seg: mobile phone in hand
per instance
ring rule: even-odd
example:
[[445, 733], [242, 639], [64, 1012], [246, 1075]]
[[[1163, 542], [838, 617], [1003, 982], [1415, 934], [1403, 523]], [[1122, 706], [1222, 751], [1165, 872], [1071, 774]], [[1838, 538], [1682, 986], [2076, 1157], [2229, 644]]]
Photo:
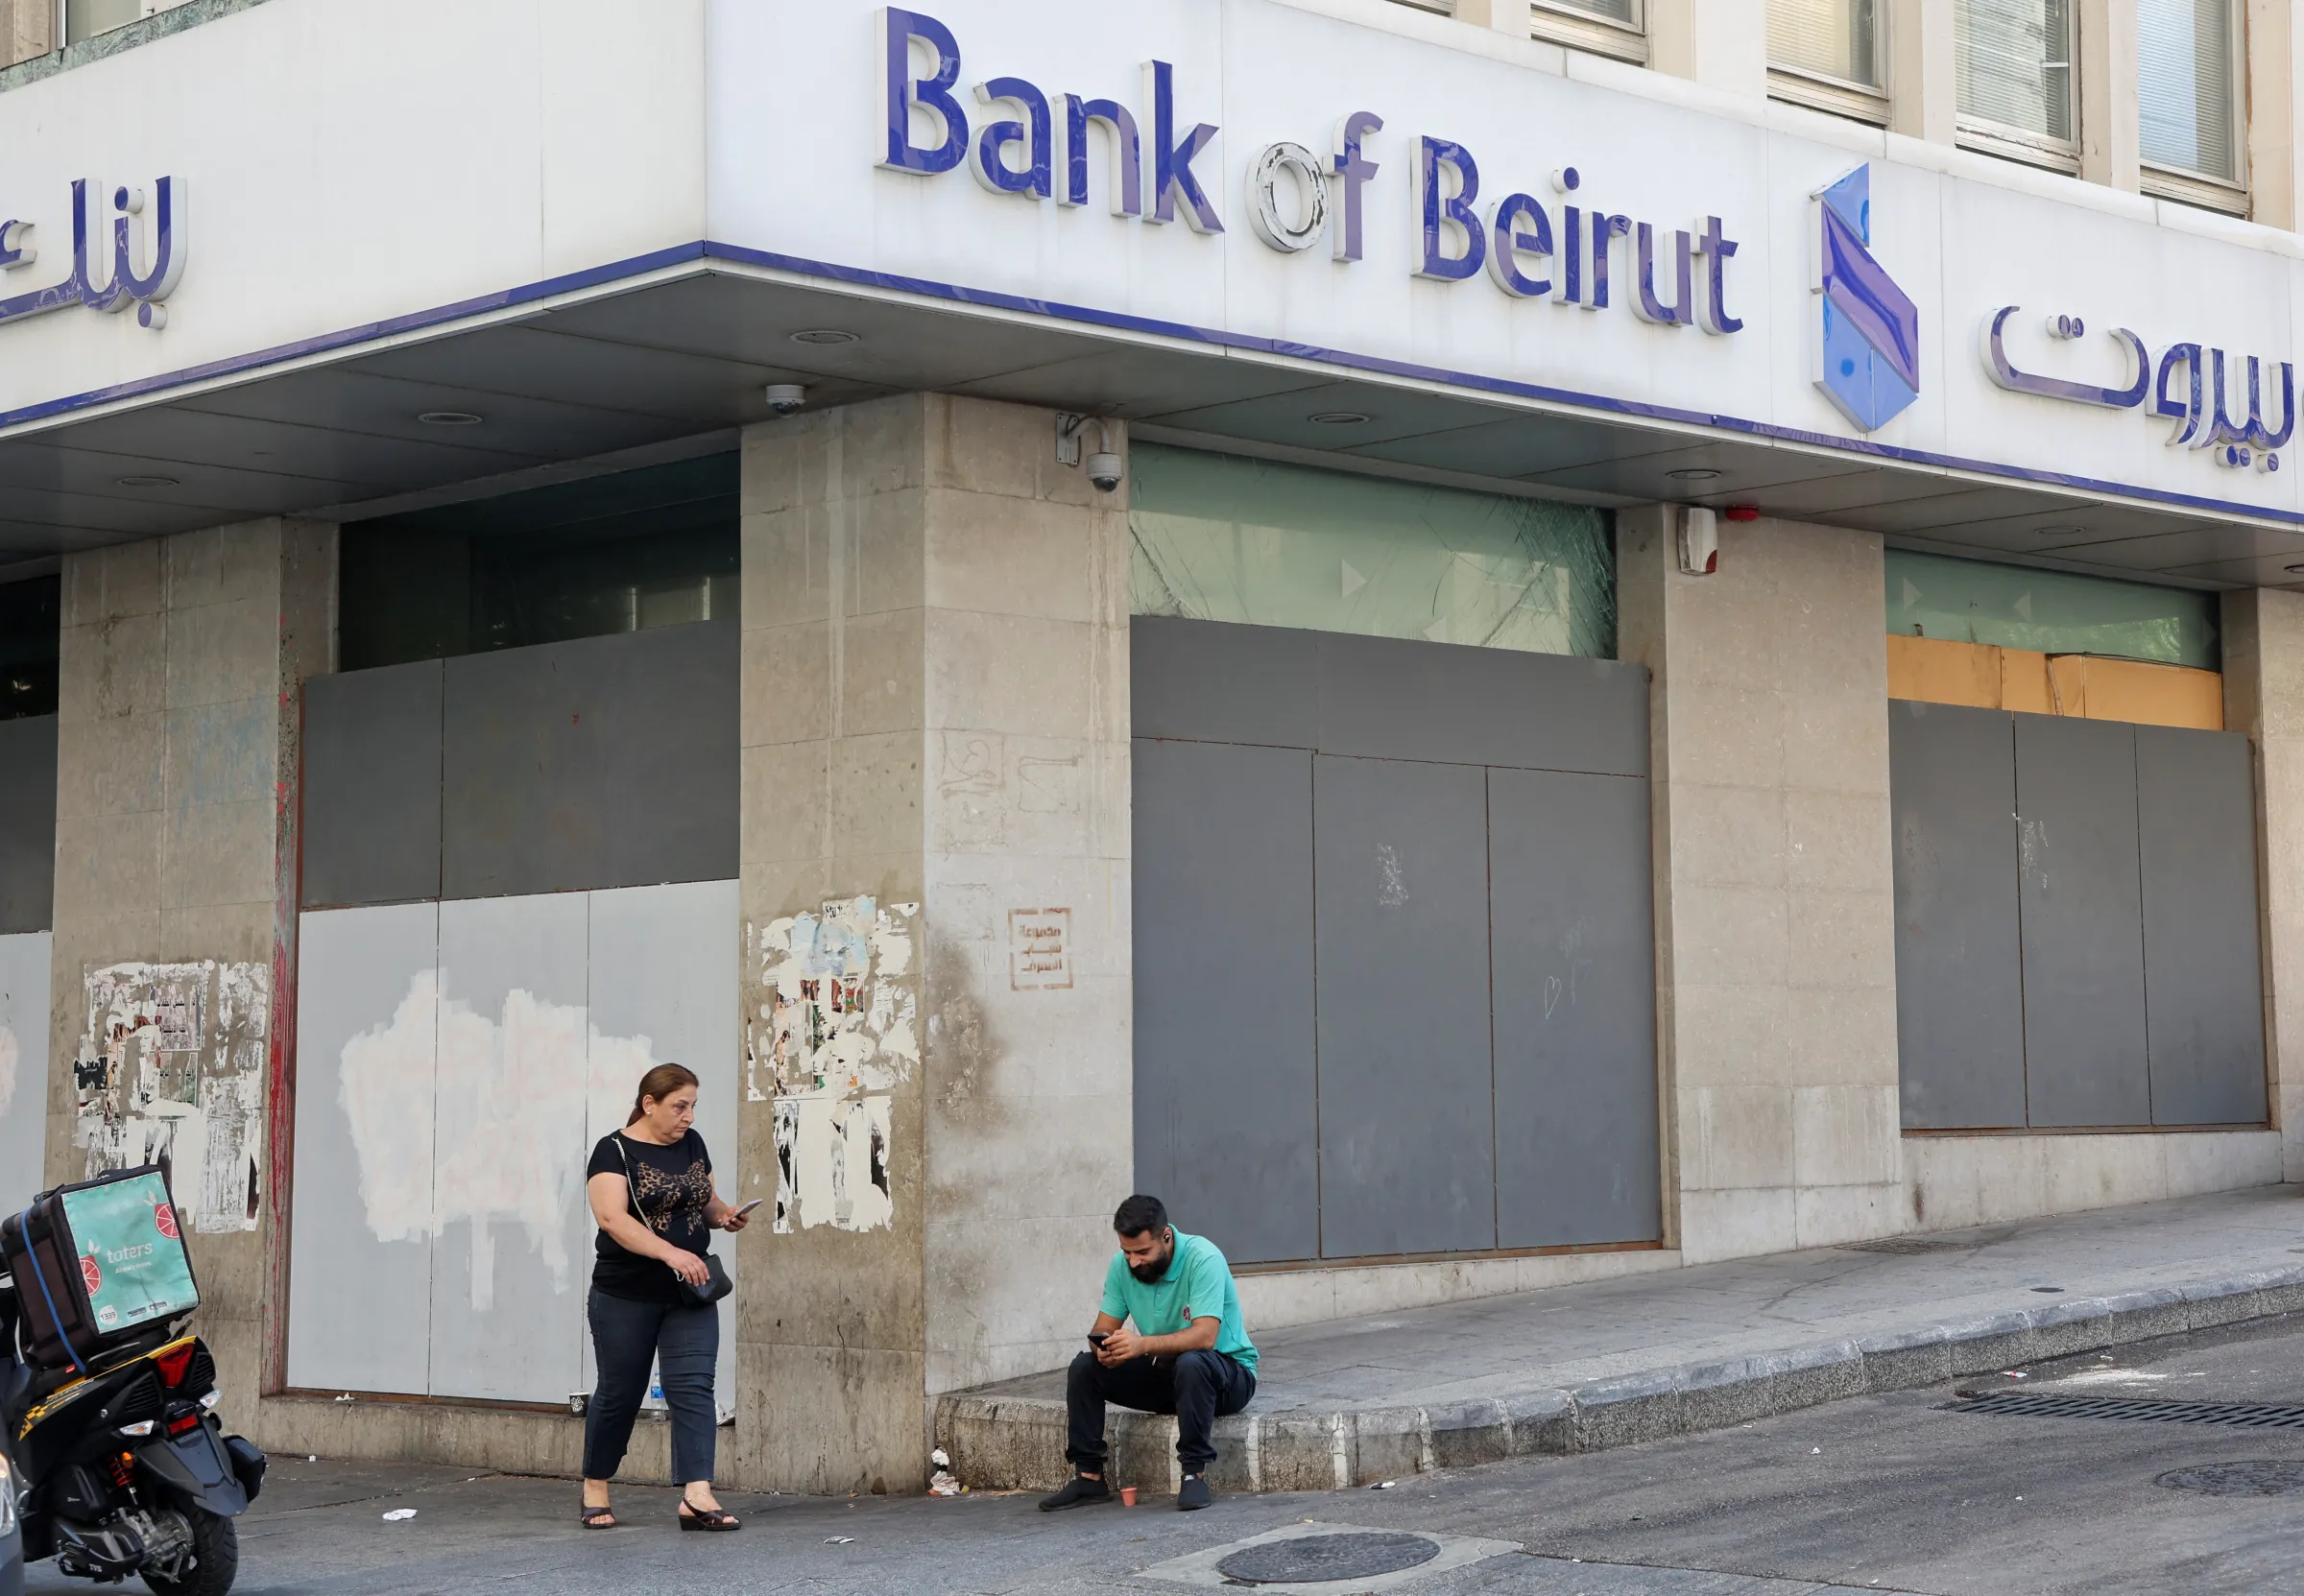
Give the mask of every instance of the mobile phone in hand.
[[765, 1199], [756, 1199], [742, 1204], [734, 1210], [733, 1217], [740, 1219], [747, 1217], [763, 1203]]
[[1100, 1350], [1105, 1345], [1109, 1338], [1109, 1332], [1095, 1332], [1089, 1334], [1088, 1339], [1091, 1346]]

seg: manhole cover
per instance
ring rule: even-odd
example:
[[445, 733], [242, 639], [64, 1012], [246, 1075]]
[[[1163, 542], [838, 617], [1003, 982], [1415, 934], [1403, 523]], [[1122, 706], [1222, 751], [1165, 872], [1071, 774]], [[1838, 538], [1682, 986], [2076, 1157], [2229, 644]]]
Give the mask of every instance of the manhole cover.
[[1386, 1575], [1420, 1566], [1441, 1555], [1440, 1543], [1420, 1536], [1402, 1533], [1369, 1532], [1312, 1536], [1260, 1543], [1231, 1554], [1218, 1562], [1215, 1569], [1230, 1582], [1248, 1585], [1342, 1581]]
[[2220, 1497], [2268, 1497], [2304, 1492], [2304, 1463], [2285, 1461], [2249, 1461], [2200, 1465], [2169, 1471], [2158, 1476], [2154, 1483], [2160, 1487]]

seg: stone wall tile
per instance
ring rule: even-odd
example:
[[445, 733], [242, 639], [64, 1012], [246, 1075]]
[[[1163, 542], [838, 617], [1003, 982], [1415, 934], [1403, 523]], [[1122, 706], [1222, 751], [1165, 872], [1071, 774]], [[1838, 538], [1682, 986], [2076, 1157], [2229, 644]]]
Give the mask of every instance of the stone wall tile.
[[1676, 883], [1672, 893], [1671, 935], [1673, 977], [1679, 983], [1711, 986], [1782, 986], [1787, 983], [1790, 946], [1788, 893], [1769, 888], [1709, 886]]
[[1791, 1092], [1785, 1087], [1685, 1087], [1679, 1092], [1683, 1181], [1685, 1190], [1791, 1186], [1794, 1178], [1795, 1153]]
[[1688, 1265], [1790, 1251], [1798, 1245], [1795, 1195], [1789, 1187], [1726, 1190], [1686, 1190], [1682, 1195], [1682, 1258]]
[[1866, 892], [1794, 891], [1788, 894], [1789, 937], [1789, 985], [1796, 988], [1855, 989], [1893, 988], [1895, 976], [1893, 895], [1884, 885]]
[[743, 671], [741, 744], [747, 749], [826, 739], [832, 732], [831, 655], [829, 624], [813, 620], [796, 625], [747, 627], [740, 640]]
[[1031, 616], [1062, 621], [1092, 622], [1101, 618], [1094, 580], [1098, 536], [1105, 534], [1096, 517], [1083, 514], [1077, 507], [978, 491], [937, 489], [929, 493], [926, 509], [936, 533], [928, 541], [924, 602], [935, 607]]
[[842, 621], [834, 635], [839, 735], [849, 737], [919, 729], [924, 723], [924, 614], [917, 610], [893, 610], [856, 615]]
[[828, 852], [828, 744], [804, 742], [744, 749], [740, 757], [741, 785], [740, 853], [748, 875], [755, 862], [818, 860]]

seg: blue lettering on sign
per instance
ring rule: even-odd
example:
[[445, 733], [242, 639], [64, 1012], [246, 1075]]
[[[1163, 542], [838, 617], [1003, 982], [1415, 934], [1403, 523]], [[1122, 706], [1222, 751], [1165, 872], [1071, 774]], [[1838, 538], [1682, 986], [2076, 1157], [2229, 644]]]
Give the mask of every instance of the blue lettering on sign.
[[[1181, 219], [1198, 234], [1225, 232], [1203, 165], [1220, 131], [1214, 125], [1180, 123], [1176, 67], [1159, 59], [1143, 63], [1140, 106], [1065, 92], [1060, 129], [1053, 96], [1024, 77], [999, 75], [973, 85], [972, 96], [993, 117], [974, 126], [956, 92], [964, 69], [960, 43], [949, 26], [925, 13], [889, 6], [881, 14], [885, 147], [881, 168], [919, 177], [936, 177], [966, 164], [978, 183], [993, 194], [1083, 208], [1092, 202], [1092, 142], [1101, 136], [1109, 154], [1108, 204], [1113, 215], [1159, 225]], [[1416, 227], [1413, 274], [1445, 286], [1487, 274], [1498, 289], [1516, 298], [1547, 298], [1597, 312], [1613, 305], [1619, 239], [1630, 280], [1629, 306], [1643, 321], [1667, 328], [1696, 327], [1724, 338], [1745, 327], [1728, 307], [1728, 265], [1740, 249], [1715, 215], [1690, 229], [1668, 229], [1621, 214], [1563, 205], [1558, 227], [1543, 201], [1516, 192], [1481, 210], [1481, 168], [1462, 142], [1420, 133], [1406, 171]], [[1369, 156], [1369, 141], [1386, 128], [1381, 114], [1362, 108], [1342, 116], [1333, 127], [1332, 156], [1324, 163], [1296, 142], [1270, 145], [1247, 165], [1252, 229], [1270, 249], [1301, 252], [1327, 227], [1334, 260], [1350, 266], [1367, 257], [1367, 191], [1388, 166]], [[1553, 186], [1563, 197], [1577, 191], [1582, 179], [1572, 166], [1554, 174]]]
[[[88, 181], [72, 183], [73, 264], [70, 275], [58, 284], [0, 299], [0, 325], [78, 306], [116, 314], [134, 305], [139, 325], [156, 331], [167, 325], [166, 300], [180, 280], [185, 262], [185, 184], [180, 178], [159, 178], [151, 204], [149, 267], [139, 272], [135, 220], [147, 212], [147, 198], [141, 188], [118, 187], [112, 195], [111, 261], [103, 280], [98, 281]], [[37, 257], [32, 222], [14, 219], [0, 222], [0, 273], [11, 273], [36, 264]]]
[[[1018, 107], [1022, 117], [993, 120], [974, 130], [954, 90], [964, 65], [957, 37], [946, 24], [925, 13], [891, 7], [883, 11], [885, 148], [881, 168], [929, 178], [967, 163], [976, 180], [992, 193], [1081, 207], [1089, 203], [1091, 129], [1101, 129], [1110, 143], [1112, 213], [1162, 225], [1181, 218], [1196, 233], [1221, 233], [1225, 229], [1195, 167], [1220, 130], [1203, 122], [1179, 131], [1173, 64], [1154, 60], [1143, 66], [1144, 98], [1150, 108], [1149, 207], [1145, 204], [1146, 155], [1138, 116], [1116, 99], [1064, 94], [1064, 183], [1057, 188], [1053, 101], [1037, 84], [1016, 75], [991, 78], [973, 87], [979, 105]], [[915, 142], [916, 111], [927, 111], [943, 136], [934, 145]]]
[[[2021, 370], [2006, 350], [2005, 330], [2022, 307], [2010, 305], [2000, 308], [1983, 322], [1980, 352], [1988, 374], [2004, 390], [2115, 410], [2142, 410], [2150, 398], [2149, 414], [2176, 422], [2169, 443], [2209, 450], [2219, 465], [2276, 472], [2282, 467], [2278, 451], [2289, 444], [2297, 424], [2293, 363], [2278, 363], [2278, 425], [2267, 421], [2264, 414], [2271, 397], [2264, 363], [2252, 355], [2244, 357], [2245, 416], [2231, 399], [2232, 361], [2225, 350], [2184, 341], [2168, 345], [2155, 366], [2145, 340], [2129, 327], [2112, 327], [2109, 334], [2122, 347], [2129, 382], [2117, 388]], [[2050, 337], [2074, 342], [2086, 336], [2085, 320], [2066, 314], [2047, 319]]]

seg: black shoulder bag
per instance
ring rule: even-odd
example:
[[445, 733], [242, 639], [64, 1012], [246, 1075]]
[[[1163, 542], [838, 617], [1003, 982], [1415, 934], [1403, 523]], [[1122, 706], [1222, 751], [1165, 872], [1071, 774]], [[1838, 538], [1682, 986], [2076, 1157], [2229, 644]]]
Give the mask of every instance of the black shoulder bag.
[[[708, 1249], [701, 1254], [708, 1270], [708, 1281], [699, 1288], [675, 1273], [676, 1290], [684, 1305], [691, 1307], [709, 1306], [732, 1294], [733, 1285], [720, 1259]], [[618, 1131], [614, 1136], [618, 1151], [627, 1170], [628, 1199], [635, 1214], [645, 1227], [648, 1222], [638, 1201], [636, 1186], [632, 1178], [631, 1163], [623, 1135]]]

